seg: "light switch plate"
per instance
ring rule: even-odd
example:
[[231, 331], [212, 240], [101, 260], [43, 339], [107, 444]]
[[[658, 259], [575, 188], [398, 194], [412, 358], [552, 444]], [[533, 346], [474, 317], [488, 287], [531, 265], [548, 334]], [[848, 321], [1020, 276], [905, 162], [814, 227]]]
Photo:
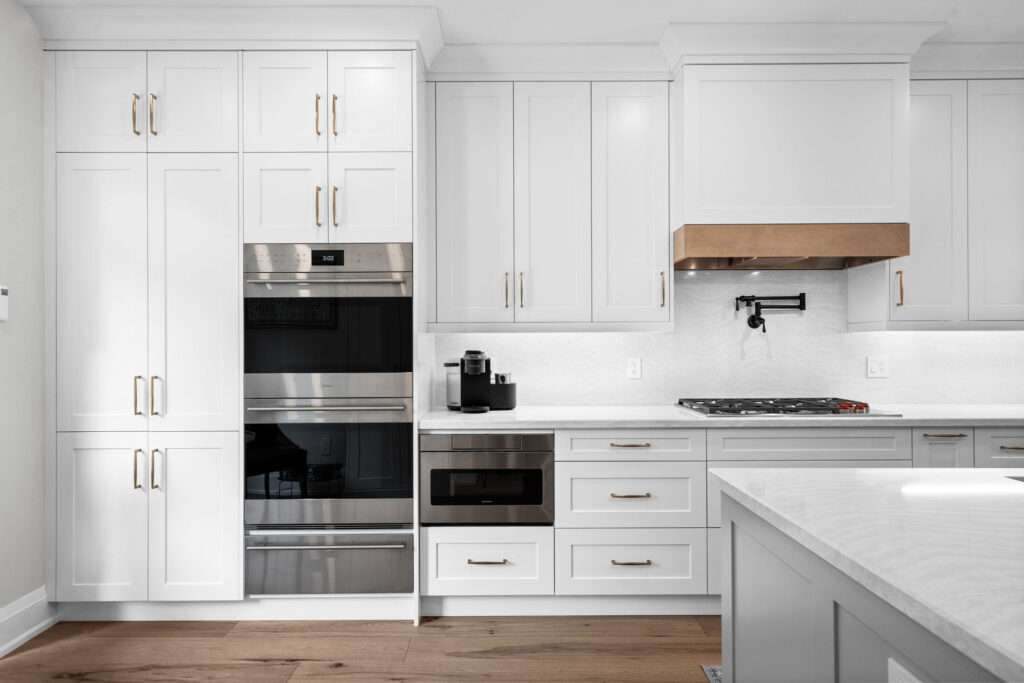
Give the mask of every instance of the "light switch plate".
[[641, 358], [627, 358], [626, 375], [628, 379], [641, 379], [643, 374], [643, 364]]
[[866, 377], [876, 379], [885, 378], [889, 378], [889, 360], [888, 356], [880, 355], [878, 356], [867, 356], [866, 361]]
[[0, 321], [7, 321], [9, 317], [9, 291], [6, 286], [0, 285]]

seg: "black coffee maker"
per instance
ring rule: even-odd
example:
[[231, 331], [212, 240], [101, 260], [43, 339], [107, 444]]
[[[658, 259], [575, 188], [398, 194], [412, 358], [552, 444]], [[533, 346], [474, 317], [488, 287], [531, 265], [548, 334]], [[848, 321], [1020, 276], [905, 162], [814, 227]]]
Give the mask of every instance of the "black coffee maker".
[[482, 413], [490, 410], [491, 371], [491, 361], [482, 350], [466, 350], [460, 361], [461, 387], [461, 411], [469, 413]]

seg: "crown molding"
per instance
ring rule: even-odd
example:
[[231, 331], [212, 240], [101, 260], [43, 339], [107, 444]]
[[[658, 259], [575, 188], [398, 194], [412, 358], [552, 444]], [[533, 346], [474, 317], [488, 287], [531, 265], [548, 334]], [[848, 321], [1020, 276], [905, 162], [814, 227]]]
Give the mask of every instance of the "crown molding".
[[911, 59], [911, 78], [927, 79], [948, 78], [1024, 78], [1024, 43], [970, 43], [939, 42], [925, 44]]
[[671, 75], [656, 44], [457, 44], [445, 46], [429, 69], [428, 79], [437, 81], [486, 80], [670, 80]]

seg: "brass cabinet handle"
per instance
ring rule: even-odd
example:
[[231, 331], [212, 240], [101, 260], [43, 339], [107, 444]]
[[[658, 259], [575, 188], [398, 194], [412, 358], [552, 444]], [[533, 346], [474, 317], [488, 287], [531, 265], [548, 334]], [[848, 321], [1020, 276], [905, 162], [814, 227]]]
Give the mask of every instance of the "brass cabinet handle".
[[625, 494], [609, 493], [610, 497], [614, 499], [647, 499], [652, 497], [652, 495], [649, 491], [641, 494]]
[[652, 447], [652, 444], [648, 442], [636, 443], [626, 443], [610, 442], [608, 447], [615, 448], [648, 448]]
[[964, 438], [968, 435], [964, 433], [925, 433], [922, 435], [926, 438]]
[[478, 561], [471, 559], [467, 559], [467, 565], [480, 565], [484, 566], [493, 565], [506, 565], [511, 564], [509, 560], [504, 558], [499, 561]]
[[140, 97], [137, 93], [132, 93], [131, 110], [131, 123], [132, 133], [137, 136], [141, 136], [141, 132], [138, 128], [137, 123], [137, 110]]
[[133, 489], [139, 489], [143, 488], [142, 484], [139, 481], [139, 473], [138, 458], [139, 454], [145, 455], [144, 449], [134, 449], [133, 454]]
[[315, 188], [315, 223], [317, 227], [322, 226], [321, 211], [321, 199], [322, 187], [318, 184]]
[[145, 378], [142, 376], [135, 376], [133, 379], [133, 415], [144, 415], [144, 413], [139, 410], [139, 404], [138, 385], [140, 380], [144, 382]]
[[524, 308], [524, 273], [521, 271], [519, 274], [519, 292], [520, 308]]
[[158, 135], [156, 128], [155, 120], [156, 114], [156, 109], [157, 95], [150, 93], [149, 98], [150, 98], [149, 107], [149, 131], [154, 136]]
[[338, 134], [337, 119], [338, 118], [337, 111], [338, 95], [332, 95], [332, 133], [335, 138]]
[[156, 455], [159, 451], [159, 449], [151, 449], [150, 470], [150, 489], [157, 490], [161, 488], [156, 481]]
[[898, 306], [903, 306], [905, 302], [904, 277], [904, 270], [897, 270], [896, 273], [898, 281], [898, 300], [896, 304]]
[[150, 416], [156, 416], [160, 414], [156, 409], [156, 381], [160, 379], [159, 376], [154, 375], [150, 377], [149, 390]]
[[665, 307], [667, 299], [666, 284], [666, 273], [663, 271], [660, 272], [661, 296], [661, 300], [660, 307]]
[[1001, 445], [999, 450], [1006, 451], [1024, 451], [1024, 446], [1011, 446]]
[[320, 94], [315, 94], [315, 133], [318, 137], [321, 135], [320, 116], [320, 106], [321, 98]]
[[508, 309], [509, 307], [509, 281], [510, 275], [507, 271], [504, 275], [505, 279], [504, 278], [505, 288], [504, 287], [505, 294], [505, 308]]
[[611, 564], [615, 566], [650, 566], [654, 563], [650, 560], [638, 561], [619, 561], [612, 559]]
[[336, 227], [339, 225], [337, 216], [338, 192], [338, 186], [332, 186], [332, 224]]

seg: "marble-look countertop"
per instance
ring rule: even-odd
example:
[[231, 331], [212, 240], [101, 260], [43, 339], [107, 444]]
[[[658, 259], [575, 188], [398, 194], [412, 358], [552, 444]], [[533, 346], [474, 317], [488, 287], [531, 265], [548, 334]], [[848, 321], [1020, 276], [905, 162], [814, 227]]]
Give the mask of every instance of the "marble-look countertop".
[[854, 469], [832, 470], [798, 469], [712, 469], [711, 473], [722, 481], [722, 491], [991, 672], [1009, 681], [1024, 681], [1024, 484], [1005, 477], [1024, 475], [1024, 470], [920, 469]]
[[873, 416], [782, 416], [710, 417], [672, 404], [644, 406], [524, 406], [511, 411], [496, 411], [480, 414], [468, 414], [444, 409], [429, 411], [419, 416], [419, 428], [426, 430], [532, 430], [575, 429], [784, 427], [998, 427], [1024, 427], [1024, 404], [960, 405], [872, 405]]

